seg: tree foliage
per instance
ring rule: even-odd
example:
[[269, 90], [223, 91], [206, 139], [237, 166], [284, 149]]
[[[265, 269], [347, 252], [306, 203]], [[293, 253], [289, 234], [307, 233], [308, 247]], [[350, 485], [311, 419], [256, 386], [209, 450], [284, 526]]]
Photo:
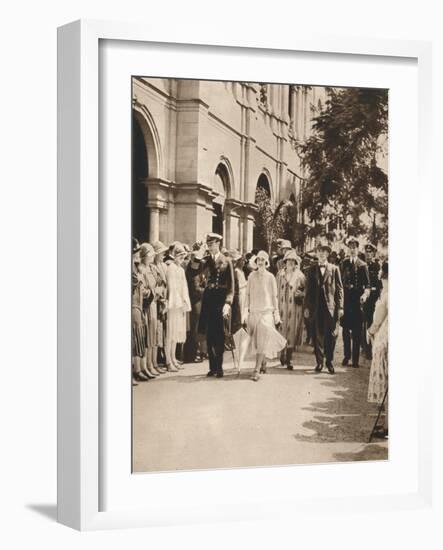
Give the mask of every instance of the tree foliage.
[[258, 208], [256, 215], [255, 225], [256, 237], [256, 245], [260, 248], [266, 250], [270, 253], [272, 246], [276, 239], [281, 238], [293, 241], [295, 221], [295, 205], [289, 201], [283, 201], [274, 209], [269, 195], [265, 189], [261, 187], [257, 187], [255, 198], [255, 202]]
[[387, 174], [380, 165], [388, 129], [388, 94], [386, 90], [356, 88], [352, 89], [330, 89], [328, 91], [328, 98], [322, 110], [313, 120], [313, 133], [306, 141], [299, 143], [299, 152], [307, 174], [302, 193], [302, 205], [317, 228], [326, 222], [339, 221], [347, 227], [350, 234], [369, 234], [373, 227], [374, 213], [380, 225], [381, 239], [387, 237], [387, 203], [388, 181]]

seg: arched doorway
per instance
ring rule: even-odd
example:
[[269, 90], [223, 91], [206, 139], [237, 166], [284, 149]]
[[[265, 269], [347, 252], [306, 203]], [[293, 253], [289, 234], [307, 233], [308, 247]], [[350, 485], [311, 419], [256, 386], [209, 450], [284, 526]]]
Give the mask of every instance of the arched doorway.
[[132, 236], [137, 239], [140, 243], [149, 241], [149, 229], [150, 225], [149, 210], [147, 207], [148, 197], [148, 193], [145, 181], [149, 176], [149, 170], [148, 151], [142, 129], [135, 113], [133, 113], [132, 124]]
[[255, 194], [255, 203], [257, 207], [253, 232], [253, 248], [258, 249], [269, 250], [271, 243], [269, 242], [271, 239], [271, 229], [273, 214], [271, 198], [271, 189], [269, 180], [266, 174], [262, 173], [259, 177], [257, 182]]

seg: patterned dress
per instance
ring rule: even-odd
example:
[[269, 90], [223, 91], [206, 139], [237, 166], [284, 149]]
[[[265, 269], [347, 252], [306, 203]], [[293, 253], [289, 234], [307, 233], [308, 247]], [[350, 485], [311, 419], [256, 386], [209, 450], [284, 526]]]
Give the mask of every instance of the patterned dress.
[[288, 347], [293, 348], [302, 344], [303, 329], [304, 325], [303, 310], [303, 304], [305, 285], [305, 276], [301, 270], [296, 268], [288, 280], [286, 269], [281, 269], [277, 275], [278, 300], [281, 323], [280, 333], [286, 338]]
[[143, 310], [144, 287], [143, 278], [141, 274], [133, 272], [132, 275], [132, 357], [144, 357], [146, 346], [146, 325]]
[[157, 345], [157, 312], [156, 289], [157, 280], [154, 272], [154, 268], [152, 264], [144, 265], [143, 272], [144, 284], [147, 289], [149, 289], [149, 299], [144, 301], [144, 309], [146, 320], [146, 347], [153, 347]]
[[368, 401], [379, 404], [383, 401], [388, 385], [388, 285], [387, 280], [383, 280], [383, 289], [380, 297], [376, 304], [373, 321], [371, 326], [368, 332], [373, 335], [372, 360], [369, 379], [368, 396]]
[[156, 279], [155, 295], [156, 301], [157, 318], [156, 319], [156, 345], [162, 348], [164, 347], [164, 343], [166, 312], [166, 299], [167, 295], [166, 272], [166, 266], [162, 263], [153, 263], [152, 268], [153, 274]]

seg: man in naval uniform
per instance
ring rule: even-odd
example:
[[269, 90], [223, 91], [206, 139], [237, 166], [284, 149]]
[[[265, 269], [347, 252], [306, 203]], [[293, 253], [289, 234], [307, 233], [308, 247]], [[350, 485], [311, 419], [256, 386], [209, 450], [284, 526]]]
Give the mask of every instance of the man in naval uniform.
[[343, 366], [347, 366], [352, 358], [352, 366], [356, 368], [359, 366], [359, 358], [363, 320], [363, 314], [362, 307], [370, 293], [370, 284], [367, 264], [358, 257], [359, 243], [357, 239], [350, 237], [346, 243], [349, 250], [349, 256], [343, 260], [340, 267], [344, 291], [344, 315], [342, 319], [344, 352]]
[[205, 272], [206, 284], [203, 294], [201, 310], [198, 329], [200, 334], [206, 335], [209, 364], [209, 371], [206, 376], [215, 376], [219, 378], [223, 377], [223, 357], [225, 342], [225, 324], [230, 316], [235, 286], [234, 271], [231, 259], [221, 253], [220, 248], [222, 237], [215, 233], [209, 233], [206, 238], [207, 252], [201, 263], [201, 269]]

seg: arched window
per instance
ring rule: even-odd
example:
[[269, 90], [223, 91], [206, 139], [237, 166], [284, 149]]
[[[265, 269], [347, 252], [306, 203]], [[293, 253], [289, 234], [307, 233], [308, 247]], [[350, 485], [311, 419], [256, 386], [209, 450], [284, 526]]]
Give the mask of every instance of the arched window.
[[223, 236], [224, 234], [225, 216], [224, 207], [225, 201], [228, 195], [229, 185], [229, 174], [226, 166], [221, 162], [217, 167], [215, 174], [213, 191], [217, 194], [216, 195], [212, 202], [213, 210], [212, 227], [212, 231]]

